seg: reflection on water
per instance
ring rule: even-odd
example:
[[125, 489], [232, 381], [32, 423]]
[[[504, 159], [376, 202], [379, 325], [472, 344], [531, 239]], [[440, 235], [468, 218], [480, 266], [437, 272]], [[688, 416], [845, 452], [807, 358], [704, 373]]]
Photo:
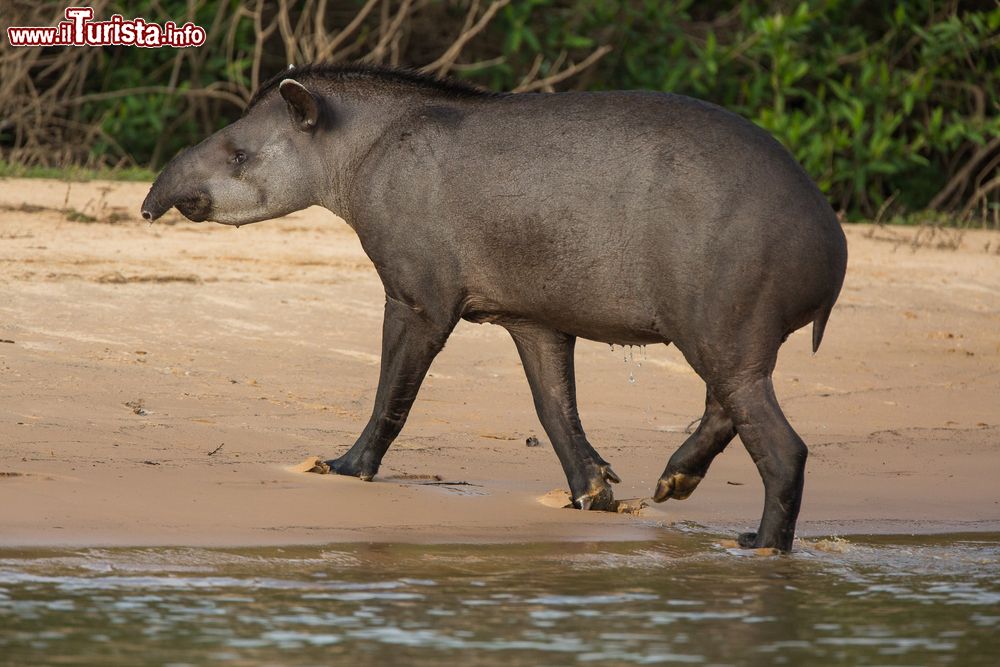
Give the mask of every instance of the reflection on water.
[[665, 543], [497, 545], [461, 546], [369, 545], [243, 550], [170, 549], [0, 550], [0, 665], [85, 664], [114, 665], [158, 664], [328, 665], [343, 657], [360, 664], [472, 665], [639, 664], [665, 663], [791, 665], [997, 665], [1000, 651], [1000, 536], [984, 535], [812, 542], [790, 557], [755, 556], [723, 547], [709, 535], [671, 534]]

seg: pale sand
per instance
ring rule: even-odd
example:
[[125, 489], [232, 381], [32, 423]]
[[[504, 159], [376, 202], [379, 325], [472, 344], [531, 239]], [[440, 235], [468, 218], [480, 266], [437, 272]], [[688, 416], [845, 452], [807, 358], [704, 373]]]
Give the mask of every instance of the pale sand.
[[[374, 483], [291, 471], [309, 455], [337, 456], [352, 443], [366, 421], [376, 386], [383, 299], [379, 281], [351, 229], [326, 211], [316, 209], [240, 229], [170, 219], [151, 226], [136, 219], [146, 184], [72, 184], [35, 180], [0, 180], [0, 340], [0, 384], [0, 545], [252, 545], [381, 540], [421, 542], [648, 539], [695, 524], [726, 532], [756, 527], [763, 498], [757, 472], [738, 440], [722, 455], [694, 496], [625, 515], [571, 511], [538, 499], [566, 482], [539, 426], [513, 345], [502, 328], [461, 323], [434, 365], [410, 418]], [[1000, 521], [1000, 233], [966, 232], [957, 250], [932, 247], [955, 236], [939, 236], [913, 249], [913, 230], [848, 226], [851, 267], [819, 355], [809, 353], [809, 330], [798, 331], [785, 345], [775, 377], [776, 390], [791, 422], [811, 447], [800, 534], [998, 530]], [[628, 366], [620, 348], [580, 341], [577, 358], [581, 412], [589, 437], [624, 480], [615, 490], [619, 498], [647, 497], [686, 426], [702, 412], [703, 386], [674, 347], [650, 347]], [[63, 207], [124, 220], [114, 224], [67, 222]], [[541, 448], [524, 446], [532, 434], [542, 440]]]

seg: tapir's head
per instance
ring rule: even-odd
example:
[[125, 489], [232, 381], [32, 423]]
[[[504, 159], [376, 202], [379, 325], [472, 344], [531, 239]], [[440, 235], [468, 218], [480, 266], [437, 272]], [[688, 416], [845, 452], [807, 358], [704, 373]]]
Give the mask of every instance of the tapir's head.
[[220, 130], [199, 144], [180, 153], [170, 161], [156, 179], [141, 207], [141, 216], [152, 222], [174, 206], [185, 216], [195, 222], [210, 220], [227, 224], [240, 225], [278, 217], [317, 203], [317, 193], [322, 190], [323, 173], [320, 152], [315, 145], [316, 135], [330, 119], [323, 99], [294, 79], [285, 79], [278, 87], [279, 95], [272, 95], [253, 105], [241, 119]]

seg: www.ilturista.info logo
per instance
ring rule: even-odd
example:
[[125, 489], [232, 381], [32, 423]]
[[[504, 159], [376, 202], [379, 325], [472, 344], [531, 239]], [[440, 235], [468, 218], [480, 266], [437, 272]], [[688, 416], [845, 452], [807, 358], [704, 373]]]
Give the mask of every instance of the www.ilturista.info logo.
[[201, 46], [206, 41], [206, 30], [190, 22], [178, 27], [174, 21], [168, 21], [162, 25], [145, 21], [141, 18], [126, 19], [117, 14], [106, 21], [92, 21], [95, 11], [90, 7], [68, 7], [64, 13], [66, 20], [53, 27], [7, 27], [7, 34], [10, 46], [90, 46], [113, 45], [136, 46], [145, 48]]

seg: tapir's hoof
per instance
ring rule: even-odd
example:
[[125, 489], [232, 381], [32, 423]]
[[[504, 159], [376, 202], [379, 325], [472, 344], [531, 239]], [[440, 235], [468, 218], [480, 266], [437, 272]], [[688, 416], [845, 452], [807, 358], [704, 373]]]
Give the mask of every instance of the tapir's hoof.
[[688, 498], [694, 491], [703, 478], [701, 476], [689, 475], [680, 472], [676, 472], [662, 478], [659, 480], [653, 496], [654, 501], [660, 503], [672, 498], [676, 500], [682, 500]]
[[608, 511], [613, 512], [617, 510], [617, 503], [614, 498], [612, 491], [608, 486], [590, 493], [573, 499], [571, 506], [581, 510], [604, 511]]
[[614, 472], [609, 464], [605, 463], [600, 468], [603, 479], [608, 482], [617, 484], [621, 482], [621, 478]]
[[329, 467], [330, 473], [346, 476], [358, 477], [363, 481], [371, 482], [377, 472], [373, 470], [366, 470], [355, 461], [349, 460], [344, 457], [323, 462]]
[[747, 532], [739, 534], [737, 541], [740, 547], [746, 549], [753, 549], [758, 551], [758, 553], [769, 554], [790, 553], [792, 550], [792, 540], [787, 540], [784, 544], [776, 539], [769, 539], [762, 537], [756, 532]]

